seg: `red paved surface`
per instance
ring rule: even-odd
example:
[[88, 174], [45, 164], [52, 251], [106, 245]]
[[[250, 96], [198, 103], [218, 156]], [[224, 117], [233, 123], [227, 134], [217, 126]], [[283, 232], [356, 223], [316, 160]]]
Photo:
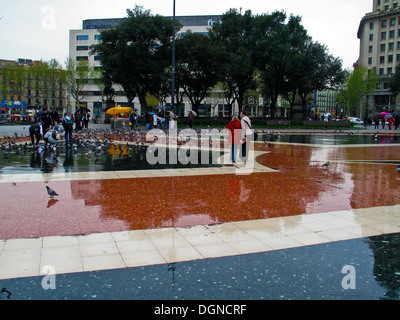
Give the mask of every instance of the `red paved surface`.
[[[256, 159], [265, 166], [277, 168], [281, 172], [271, 173], [258, 173], [247, 176], [225, 175], [147, 178], [107, 180], [62, 181], [19, 183], [0, 183], [0, 239], [39, 237], [45, 236], [86, 234], [99, 232], [206, 224], [343, 210], [400, 204], [400, 176], [396, 172], [396, 165], [360, 163], [336, 163], [341, 160], [400, 160], [400, 147], [331, 148], [285, 145], [273, 145], [270, 149], [258, 144], [257, 149], [273, 151]], [[61, 195], [56, 199], [49, 199], [45, 188], [46, 184], [55, 189]], [[327, 169], [320, 167], [327, 160], [331, 160], [331, 166]]]

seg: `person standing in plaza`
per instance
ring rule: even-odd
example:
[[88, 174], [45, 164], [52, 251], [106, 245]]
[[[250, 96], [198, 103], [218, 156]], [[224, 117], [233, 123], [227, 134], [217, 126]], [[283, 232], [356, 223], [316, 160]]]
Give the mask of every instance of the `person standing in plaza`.
[[154, 128], [158, 128], [158, 116], [155, 112], [153, 115], [153, 126]]
[[176, 118], [174, 113], [172, 109], [171, 109], [169, 113], [169, 126], [170, 130], [178, 129], [177, 128]]
[[52, 119], [48, 111], [47, 107], [43, 107], [42, 112], [39, 117], [39, 120], [42, 124], [42, 131], [44, 135], [51, 126], [52, 124]]
[[82, 115], [80, 111], [78, 111], [77, 113], [76, 111], [75, 118], [75, 130], [78, 131], [82, 129]]
[[229, 138], [231, 143], [231, 157], [232, 163], [236, 163], [236, 156], [238, 148], [238, 146], [240, 142], [240, 133], [241, 125], [237, 116], [233, 116], [231, 121], [230, 121], [226, 127], [226, 128], [230, 130], [230, 134], [231, 133]]
[[394, 120], [393, 116], [391, 116], [388, 120], [389, 131], [390, 130], [391, 130]]
[[379, 129], [379, 116], [377, 115], [375, 115], [374, 120], [375, 129]]
[[89, 122], [90, 118], [90, 115], [88, 111], [85, 111], [82, 118], [82, 126], [87, 129], [88, 127]]
[[55, 109], [53, 106], [52, 111], [50, 114], [52, 121], [52, 126], [58, 126], [56, 125], [60, 123], [60, 116], [58, 112], [56, 111], [56, 107]]
[[193, 128], [194, 116], [193, 112], [191, 111], [190, 111], [188, 116], [189, 120], [189, 127], [192, 129]]
[[70, 114], [66, 113], [65, 113], [63, 118], [62, 120], [62, 124], [65, 130], [65, 143], [67, 146], [71, 146], [72, 144], [72, 138], [73, 124], [73, 120]]
[[145, 114], [144, 119], [145, 117], [145, 121], [146, 129], [147, 131], [151, 130], [152, 126], [152, 118], [150, 112], [151, 111], [147, 111]]
[[248, 157], [252, 133], [253, 135], [252, 127], [250, 119], [245, 111], [241, 111], [240, 115], [241, 121], [241, 144], [242, 142], [241, 149], [241, 159], [245, 165]]

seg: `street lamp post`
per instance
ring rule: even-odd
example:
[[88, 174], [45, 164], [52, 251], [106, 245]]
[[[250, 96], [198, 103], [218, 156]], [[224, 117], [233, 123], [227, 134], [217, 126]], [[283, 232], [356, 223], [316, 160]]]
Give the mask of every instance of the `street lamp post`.
[[172, 75], [171, 94], [171, 110], [174, 110], [175, 115], [177, 112], [176, 108], [175, 107], [174, 94], [175, 96], [175, 31], [176, 27], [175, 14], [175, 0], [173, 0], [173, 30], [172, 49]]

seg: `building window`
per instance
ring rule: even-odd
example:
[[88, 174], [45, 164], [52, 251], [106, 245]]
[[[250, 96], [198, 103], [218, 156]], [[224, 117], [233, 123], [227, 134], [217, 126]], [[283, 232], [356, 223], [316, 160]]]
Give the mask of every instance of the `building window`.
[[391, 67], [387, 69], [387, 71], [388, 75], [392, 75], [393, 71], [393, 67], [392, 69]]
[[386, 32], [382, 32], [381, 35], [381, 39], [384, 40], [386, 39]]
[[381, 64], [385, 63], [385, 57], [384, 56], [380, 56], [380, 62]]
[[94, 56], [94, 61], [100, 61], [100, 57], [98, 56]]
[[373, 46], [369, 46], [369, 53], [372, 53], [373, 51]]
[[395, 31], [393, 30], [392, 29], [389, 33], [389, 38], [394, 38], [395, 36]]
[[394, 3], [393, 6], [394, 9], [398, 7], [398, 3]]
[[393, 55], [389, 55], [388, 57], [388, 61], [389, 63], [393, 62]]
[[389, 45], [388, 49], [390, 50], [394, 50], [394, 44], [392, 41], [390, 44], [389, 42]]
[[100, 40], [100, 35], [94, 35], [94, 39], [96, 40]]
[[374, 28], [374, 22], [371, 22], [370, 25], [370, 30], [373, 30]]
[[397, 62], [400, 62], [400, 54], [397, 54], [396, 59]]
[[371, 65], [372, 63], [372, 57], [369, 57], [368, 60], [368, 64]]
[[80, 40], [89, 40], [89, 36], [87, 35], [79, 35], [75, 38], [79, 41]]
[[370, 34], [369, 36], [369, 40], [372, 41], [373, 41], [373, 34]]
[[76, 49], [78, 51], [85, 51], [89, 50], [89, 47], [87, 46], [77, 46]]
[[88, 57], [86, 56], [77, 56], [76, 59], [76, 61], [88, 61]]
[[386, 49], [386, 44], [381, 44], [381, 52], [384, 52]]
[[379, 75], [384, 75], [384, 70], [385, 69], [381, 68], [379, 70]]
[[381, 22], [381, 26], [382, 28], [387, 27], [387, 20], [382, 20]]
[[396, 18], [392, 18], [391, 20], [390, 18], [390, 26], [395, 26], [396, 24]]

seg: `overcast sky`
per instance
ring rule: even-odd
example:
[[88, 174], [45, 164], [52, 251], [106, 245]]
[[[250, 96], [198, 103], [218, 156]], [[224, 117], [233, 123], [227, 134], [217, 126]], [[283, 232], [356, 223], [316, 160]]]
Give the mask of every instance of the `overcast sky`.
[[[126, 17], [126, 8], [133, 8], [136, 4], [141, 5], [150, 10], [152, 14], [160, 14], [166, 16], [172, 16], [173, 0], [140, 0], [136, 1], [117, 0], [113, 1], [97, 0], [15, 0], [9, 1], [1, 0], [0, 6], [0, 59], [15, 60], [19, 58], [24, 58], [36, 60], [48, 60], [55, 58], [63, 63], [68, 55], [69, 41], [69, 30], [82, 29], [82, 21], [86, 19], [103, 18], [115, 18]], [[176, 15], [221, 15], [231, 8], [243, 9], [243, 11], [250, 9], [255, 14], [270, 13], [276, 10], [284, 10], [288, 14], [301, 16], [303, 25], [313, 39], [327, 46], [331, 54], [342, 59], [344, 67], [351, 68], [358, 58], [359, 54], [359, 40], [356, 36], [360, 21], [365, 14], [372, 11], [372, 0], [282, 0], [278, 1], [264, 0], [176, 0]]]

